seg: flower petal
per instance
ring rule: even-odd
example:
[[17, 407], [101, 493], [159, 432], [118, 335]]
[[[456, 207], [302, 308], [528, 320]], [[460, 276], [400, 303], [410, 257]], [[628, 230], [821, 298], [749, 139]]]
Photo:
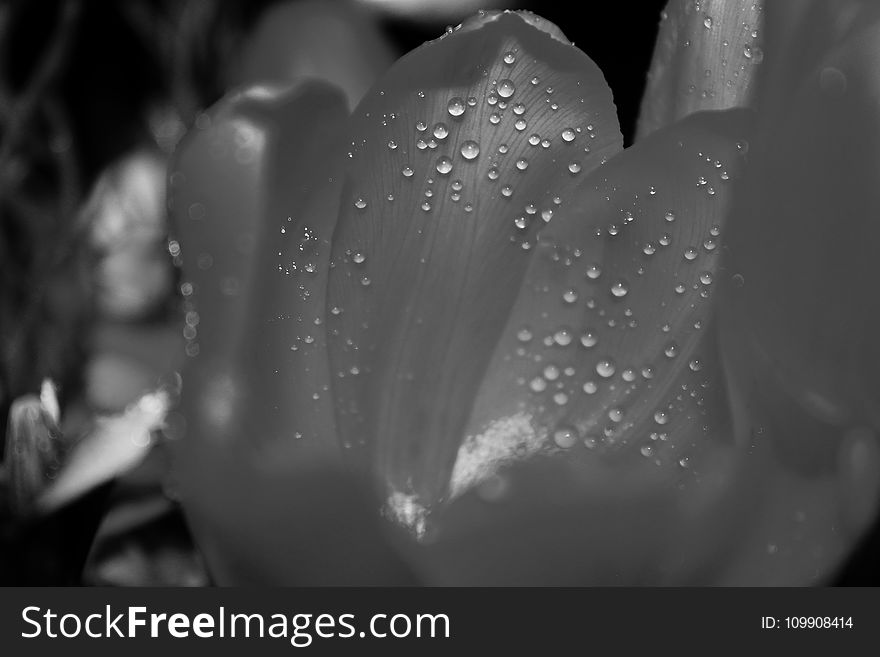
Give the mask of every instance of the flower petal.
[[670, 0], [663, 14], [638, 123], [637, 140], [696, 111], [727, 109], [750, 106], [754, 93], [756, 72], [763, 57], [762, 45], [763, 2], [759, 0], [706, 0], [696, 3], [691, 0]]
[[852, 427], [880, 428], [880, 398], [875, 380], [880, 363], [877, 335], [880, 330], [880, 310], [873, 267], [880, 226], [875, 219], [880, 209], [876, 180], [880, 165], [880, 141], [877, 137], [878, 96], [876, 53], [880, 43], [880, 10], [875, 3], [846, 3], [843, 16], [825, 3], [803, 3], [794, 34], [782, 12], [768, 12], [768, 40], [778, 34], [793, 50], [779, 52], [761, 85], [762, 116], [751, 151], [749, 169], [732, 216], [727, 266], [735, 278], [724, 280], [722, 313], [725, 354], [740, 386], [751, 391], [749, 400], [756, 420], [766, 424], [780, 461], [801, 474], [828, 475], [835, 472], [841, 441]]
[[185, 376], [184, 399], [194, 440], [234, 441], [247, 434], [250, 449], [276, 442], [295, 443], [294, 435], [332, 433], [332, 412], [311, 398], [327, 384], [326, 358], [323, 346], [323, 292], [330, 237], [335, 219], [335, 193], [327, 178], [338, 151], [339, 128], [346, 116], [344, 101], [332, 87], [314, 81], [287, 93], [258, 87], [222, 102], [207, 126], [189, 138], [179, 152], [171, 177], [175, 218], [181, 241], [187, 311], [188, 354], [194, 359]]
[[329, 178], [341, 155], [342, 126], [347, 116], [344, 97], [324, 83], [307, 83], [287, 92], [256, 88], [223, 101], [207, 125], [184, 141], [171, 173], [174, 212], [180, 237], [188, 304], [187, 325], [199, 333], [189, 332], [191, 360], [184, 374], [182, 409], [186, 419], [186, 436], [178, 448], [178, 475], [189, 518], [215, 576], [222, 582], [361, 583], [396, 580], [401, 568], [389, 553], [378, 519], [363, 512], [373, 493], [363, 481], [349, 477], [339, 461], [331, 412], [323, 314], [330, 235], [338, 212], [338, 182]]
[[415, 492], [426, 505], [442, 496], [474, 396], [530, 261], [522, 245], [536, 229], [518, 229], [518, 223], [541, 223], [540, 212], [554, 210], [554, 196], [565, 197], [579, 179], [622, 146], [610, 92], [598, 68], [583, 53], [561, 39], [558, 29], [535, 27], [532, 15], [505, 13], [485, 14], [401, 59], [356, 109], [352, 134], [352, 161], [343, 192], [341, 213], [333, 241], [333, 263], [329, 286], [330, 349], [338, 421], [346, 446], [365, 446], [375, 468], [392, 489], [405, 497]]
[[[705, 434], [727, 432], [723, 390], [712, 388], [712, 338], [712, 311], [713, 281], [717, 277], [722, 228], [734, 178], [741, 167], [741, 147], [751, 119], [747, 111], [721, 113], [699, 113], [654, 134], [615, 157], [589, 177], [564, 204], [542, 232], [523, 286], [479, 393], [453, 475], [452, 491], [455, 495], [492, 474], [502, 464], [547, 449], [571, 450], [572, 458], [595, 460], [598, 454], [616, 461], [635, 451], [653, 463], [686, 466], [687, 444]], [[719, 417], [705, 417], [703, 402], [721, 410]], [[720, 395], [721, 404], [708, 404]]]

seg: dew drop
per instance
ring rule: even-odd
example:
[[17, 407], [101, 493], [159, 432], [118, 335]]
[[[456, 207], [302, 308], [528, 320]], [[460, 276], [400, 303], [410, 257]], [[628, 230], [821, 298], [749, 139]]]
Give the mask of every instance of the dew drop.
[[568, 167], [569, 171], [573, 174], [578, 174], [581, 170], [581, 164], [577, 162], [573, 162], [568, 165]]
[[522, 327], [517, 333], [517, 338], [520, 342], [525, 343], [530, 342], [533, 338], [533, 334], [531, 330], [527, 327]]
[[555, 343], [560, 346], [568, 346], [572, 341], [572, 334], [570, 329], [566, 328], [559, 328], [554, 334], [553, 339]]
[[461, 155], [468, 160], [472, 160], [479, 156], [480, 150], [479, 144], [476, 141], [468, 140], [463, 142], [460, 149]]
[[520, 118], [515, 121], [514, 126], [517, 131], [521, 131], [525, 130], [527, 126], [527, 122], [524, 119]]
[[591, 395], [597, 393], [598, 387], [596, 383], [592, 381], [588, 381], [584, 383], [582, 388], [585, 393]]
[[433, 129], [433, 135], [438, 139], [445, 139], [448, 135], [448, 127], [444, 123], [440, 122], [435, 125]]
[[408, 166], [404, 166], [401, 171], [403, 176], [407, 177], [411, 177], [414, 173], [412, 168]]
[[436, 163], [436, 170], [441, 174], [445, 175], [451, 172], [453, 167], [452, 161], [449, 157], [441, 156]]
[[562, 131], [561, 135], [564, 142], [572, 142], [576, 137], [575, 132], [571, 128], [567, 128]]
[[702, 368], [702, 364], [700, 360], [698, 359], [694, 359], [689, 362], [689, 367], [692, 371], [697, 372], [701, 370]]
[[597, 264], [593, 264], [588, 267], [586, 274], [587, 278], [594, 280], [598, 279], [601, 275], [601, 267]]
[[534, 392], [539, 393], [545, 391], [547, 386], [547, 382], [541, 377], [534, 377], [529, 383], [529, 388]]
[[555, 444], [562, 449], [569, 449], [575, 445], [577, 441], [577, 434], [573, 429], [566, 427], [560, 427], [554, 432], [553, 437]]
[[698, 253], [696, 249], [692, 247], [688, 247], [684, 252], [684, 258], [689, 261], [693, 261], [697, 257]]
[[367, 205], [366, 201], [362, 198], [358, 198], [354, 203], [355, 208], [356, 208], [360, 210], [366, 209]]
[[498, 95], [502, 98], [509, 98], [514, 94], [515, 90], [515, 86], [513, 82], [509, 79], [503, 79], [498, 82], [497, 91]]
[[611, 290], [612, 295], [617, 298], [621, 298], [627, 295], [629, 288], [626, 282], [621, 280], [621, 281], [616, 282], [612, 285]]
[[598, 340], [598, 336], [591, 330], [587, 330], [581, 335], [580, 340], [581, 345], [586, 348], [592, 348], [597, 344]]
[[604, 359], [599, 361], [596, 365], [596, 371], [601, 377], [606, 378], [613, 376], [616, 370], [615, 364], [609, 359]]
[[503, 57], [504, 63], [510, 65], [514, 64], [516, 60], [516, 54], [512, 51], [507, 51]]
[[528, 167], [528, 161], [524, 158], [522, 158], [516, 161], [516, 168], [521, 171], [525, 171]]
[[678, 353], [678, 345], [674, 342], [668, 344], [664, 350], [664, 354], [665, 354], [667, 358], [674, 358]]
[[461, 97], [454, 97], [448, 101], [447, 108], [448, 113], [452, 116], [455, 117], [461, 116], [465, 111], [465, 104]]
[[497, 180], [499, 176], [499, 172], [497, 168], [493, 166], [489, 170], [487, 174], [487, 177], [491, 180]]
[[662, 425], [667, 424], [669, 420], [669, 416], [666, 411], [661, 409], [662, 410], [657, 410], [654, 414], [654, 420], [657, 424]]
[[576, 290], [572, 289], [569, 289], [564, 292], [562, 296], [563, 300], [567, 304], [574, 304], [578, 299], [578, 294]]

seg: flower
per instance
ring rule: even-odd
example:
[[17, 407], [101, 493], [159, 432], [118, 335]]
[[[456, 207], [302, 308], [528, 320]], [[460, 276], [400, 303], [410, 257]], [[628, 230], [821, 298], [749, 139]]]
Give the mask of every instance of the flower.
[[[880, 494], [876, 415], [847, 413], [830, 448], [840, 462], [816, 478], [779, 457], [787, 426], [767, 416], [761, 397], [789, 391], [769, 377], [756, 387], [751, 378], [783, 361], [796, 377], [806, 346], [793, 339], [786, 360], [757, 358], [778, 336], [761, 321], [771, 302], [796, 309], [799, 292], [770, 283], [780, 265], [755, 242], [754, 217], [791, 199], [759, 174], [799, 143], [796, 132], [775, 151], [782, 111], [773, 111], [774, 93], [755, 91], [760, 11], [750, 2], [671, 3], [661, 33], [637, 143], [624, 151], [611, 94], [598, 68], [554, 26], [529, 13], [483, 13], [397, 61], [348, 118], [343, 97], [318, 81], [284, 89], [259, 87], [233, 95], [197, 124], [176, 157], [170, 176], [172, 210], [177, 219], [191, 365], [185, 377], [183, 409], [189, 424], [179, 461], [190, 516], [221, 579], [329, 583], [805, 583], [825, 576], [869, 523]], [[847, 393], [873, 410], [861, 379]], [[711, 83], [687, 84], [707, 63]], [[852, 108], [838, 102], [840, 126]], [[750, 104], [762, 111], [716, 111]], [[743, 56], [722, 58], [730, 46]]]

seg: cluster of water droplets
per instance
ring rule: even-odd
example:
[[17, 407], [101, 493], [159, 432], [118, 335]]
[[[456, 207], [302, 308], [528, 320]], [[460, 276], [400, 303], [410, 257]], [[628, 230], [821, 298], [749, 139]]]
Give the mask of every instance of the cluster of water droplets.
[[[684, 91], [689, 95], [697, 95], [702, 99], [713, 99], [725, 90], [723, 88], [732, 89], [742, 83], [741, 79], [752, 74], [752, 68], [763, 61], [764, 54], [759, 42], [759, 30], [755, 23], [760, 21], [759, 15], [761, 11], [761, 3], [754, 3], [751, 8], [752, 15], [745, 14], [736, 27], [737, 34], [731, 31], [731, 25], [704, 11], [703, 1], [696, 0], [692, 3], [684, 6], [685, 11], [693, 15], [697, 24], [701, 24], [701, 31], [691, 33], [693, 38], [687, 38], [680, 44], [683, 49], [699, 48], [705, 50], [718, 50], [717, 63], [717, 70], [705, 69], [702, 73], [702, 79], [693, 81]], [[720, 39], [720, 48], [715, 44], [720, 30], [726, 38]], [[668, 14], [664, 11], [661, 16], [664, 21], [668, 19]]]
[[[542, 296], [540, 320], [518, 328], [512, 355], [533, 372], [517, 379], [527, 390], [539, 415], [561, 419], [547, 430], [554, 448], [565, 450], [581, 445], [592, 451], [607, 451], [625, 439], [638, 447], [641, 455], [657, 463], [672, 462], [683, 468], [689, 466], [688, 457], [677, 454], [667, 431], [679, 414], [692, 421], [702, 410], [706, 381], [702, 356], [692, 352], [685, 356], [676, 336], [681, 332], [701, 331], [704, 322], [697, 316], [684, 327], [674, 325], [678, 317], [669, 310], [658, 310], [670, 319], [657, 324], [653, 337], [645, 338], [659, 345], [658, 351], [641, 362], [621, 362], [620, 333], [640, 328], [639, 312], [647, 312], [652, 323], [658, 309], [643, 307], [653, 301], [638, 296], [633, 307], [628, 303], [652, 265], [664, 268], [659, 277], [674, 279], [674, 297], [683, 298], [681, 312], [693, 313], [702, 301], [710, 297], [721, 229], [717, 224], [695, 231], [690, 228], [695, 219], [687, 208], [656, 210], [656, 204], [642, 203], [642, 199], [659, 198], [653, 185], [626, 201], [610, 189], [605, 197], [618, 219], [595, 231], [596, 248], [574, 248], [566, 244], [549, 243], [546, 248], [549, 259], [568, 273], [550, 279], [569, 281], [561, 290], [545, 284], [535, 284], [535, 294]], [[694, 154], [706, 172], [695, 183], [713, 203], [716, 189], [731, 179], [721, 161], [699, 151]], [[631, 258], [616, 252], [613, 273], [605, 272], [606, 264], [589, 253], [604, 254], [610, 244], [628, 244], [630, 227], [638, 225], [640, 234], [653, 236], [645, 242], [631, 242], [637, 251]], [[665, 396], [649, 392], [669, 381], [673, 374], [683, 380]], [[646, 410], [642, 398], [661, 400], [659, 406]], [[632, 262], [628, 274], [618, 263]], [[673, 236], [696, 236], [679, 243]], [[547, 320], [566, 318], [554, 327]], [[745, 142], [739, 143], [738, 152], [748, 150]], [[634, 426], [639, 431], [630, 442]]]

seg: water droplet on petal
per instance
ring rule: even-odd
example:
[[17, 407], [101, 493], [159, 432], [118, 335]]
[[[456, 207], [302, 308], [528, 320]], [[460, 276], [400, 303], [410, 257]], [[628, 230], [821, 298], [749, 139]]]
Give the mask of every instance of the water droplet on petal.
[[663, 425], [667, 424], [669, 420], [669, 416], [666, 411], [661, 409], [655, 412], [654, 416], [654, 420], [658, 425]]
[[438, 139], [445, 139], [448, 134], [448, 127], [444, 123], [440, 122], [435, 125], [433, 129], [433, 135]]
[[509, 98], [514, 94], [515, 90], [515, 86], [513, 82], [509, 79], [503, 79], [498, 82], [497, 91], [498, 95], [502, 98]]
[[572, 339], [572, 335], [570, 329], [566, 328], [559, 328], [554, 334], [553, 338], [555, 343], [560, 346], [567, 346], [571, 343]]
[[570, 128], [566, 128], [561, 134], [563, 141], [568, 142], [573, 141], [576, 137], [575, 131]]
[[601, 377], [606, 378], [613, 376], [616, 370], [615, 364], [609, 359], [604, 359], [599, 361], [596, 365], [596, 371]]
[[448, 113], [452, 116], [455, 117], [461, 116], [465, 110], [465, 104], [461, 97], [454, 97], [448, 101], [447, 108]]
[[525, 343], [531, 341], [533, 338], [533, 334], [531, 330], [526, 327], [522, 327], [517, 333], [517, 339], [521, 342]]
[[612, 295], [618, 298], [624, 297], [628, 292], [628, 284], [624, 281], [620, 281], [616, 282], [612, 285], [611, 290]]
[[510, 65], [514, 64], [516, 60], [516, 56], [514, 52], [510, 51], [505, 53], [503, 59], [504, 63]]
[[441, 174], [445, 175], [451, 172], [453, 166], [452, 161], [449, 157], [441, 156], [436, 163], [436, 170]]
[[546, 389], [547, 385], [546, 381], [541, 377], [535, 377], [529, 382], [529, 386], [532, 391], [537, 393], [542, 392]]
[[596, 334], [591, 330], [587, 330], [581, 335], [580, 340], [581, 345], [587, 348], [591, 348], [595, 346], [598, 342], [598, 338]]
[[468, 160], [472, 160], [479, 156], [480, 150], [479, 144], [476, 141], [468, 140], [463, 142], [460, 149], [461, 155]]
[[366, 209], [367, 205], [366, 201], [362, 198], [357, 198], [359, 199], [355, 200], [354, 205], [357, 209], [361, 210]]
[[577, 434], [573, 429], [565, 427], [557, 429], [554, 433], [553, 438], [556, 445], [562, 449], [568, 449], [574, 446], [577, 441]]

